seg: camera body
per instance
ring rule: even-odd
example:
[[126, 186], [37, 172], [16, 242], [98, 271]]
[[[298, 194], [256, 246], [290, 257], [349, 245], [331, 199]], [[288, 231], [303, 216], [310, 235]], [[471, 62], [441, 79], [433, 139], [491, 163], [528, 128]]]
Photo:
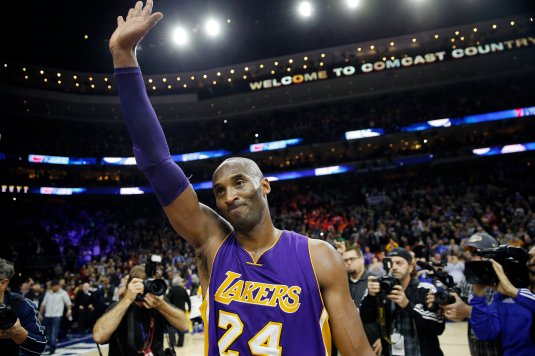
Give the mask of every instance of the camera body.
[[145, 269], [146, 279], [142, 282], [144, 287], [144, 291], [142, 295], [138, 294], [136, 297], [136, 301], [142, 301], [145, 299], [142, 297], [148, 293], [158, 296], [164, 295], [167, 290], [167, 285], [165, 281], [160, 278], [156, 278], [156, 270], [157, 264], [162, 262], [162, 257], [159, 255], [151, 255], [149, 259], [145, 265]]
[[[512, 284], [517, 288], [523, 288], [530, 285], [529, 272], [527, 265], [530, 258], [528, 252], [522, 248], [503, 245], [496, 247], [476, 250], [473, 254], [487, 258], [492, 258], [502, 266], [505, 274]], [[468, 283], [473, 284], [477, 284], [490, 286], [497, 285], [499, 281], [490, 261], [473, 261], [465, 263], [465, 276]]]
[[455, 303], [456, 300], [452, 294], [447, 290], [439, 290], [435, 295], [435, 301], [437, 305], [447, 305]]
[[433, 272], [429, 275], [431, 276], [433, 285], [437, 288], [437, 292], [435, 294], [435, 301], [430, 309], [434, 311], [438, 309], [438, 306], [447, 305], [455, 303], [456, 299], [450, 292], [455, 291], [453, 277], [443, 270], [444, 266], [440, 263], [429, 263], [421, 261], [417, 261], [417, 263], [421, 268]]
[[16, 322], [18, 318], [17, 314], [16, 314], [15, 310], [8, 305], [4, 304], [0, 304], [0, 330], [5, 330], [11, 328]]
[[378, 281], [380, 285], [380, 292], [385, 294], [388, 295], [393, 290], [396, 285], [401, 285], [401, 281], [396, 277], [391, 275], [382, 275], [378, 280]]

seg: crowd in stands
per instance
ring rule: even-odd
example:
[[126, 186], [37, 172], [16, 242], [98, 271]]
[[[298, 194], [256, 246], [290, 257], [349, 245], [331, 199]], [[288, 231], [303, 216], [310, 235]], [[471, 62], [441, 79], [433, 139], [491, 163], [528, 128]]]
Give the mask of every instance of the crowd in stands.
[[[312, 238], [323, 239], [333, 244], [342, 239], [348, 245], [357, 245], [362, 249], [368, 269], [377, 276], [384, 273], [381, 263], [384, 254], [394, 247], [403, 247], [445, 261], [455, 280], [463, 279], [460, 270], [463, 259], [463, 243], [476, 231], [487, 231], [502, 244], [527, 248], [535, 244], [535, 191], [533, 183], [529, 178], [531, 170], [513, 163], [509, 166], [491, 167], [486, 170], [475, 168], [466, 173], [461, 169], [450, 175], [415, 170], [387, 177], [367, 179], [351, 176], [276, 183], [269, 197], [275, 226], [304, 234]], [[36, 198], [20, 199], [1, 218], [7, 238], [1, 256], [14, 262], [23, 275], [15, 287], [38, 304], [52, 279], [59, 279], [73, 302], [73, 321], [66, 321], [62, 329], [84, 333], [88, 332], [93, 322], [118, 295], [121, 280], [132, 266], [145, 262], [149, 254], [161, 254], [163, 258], [162, 276], [170, 285], [179, 278], [192, 293], [197, 293], [199, 285], [193, 249], [172, 230], [158, 204], [152, 196], [126, 198], [121, 197], [89, 200]], [[81, 293], [91, 294], [92, 309], [80, 316]], [[210, 190], [198, 193], [201, 201], [213, 206]]]

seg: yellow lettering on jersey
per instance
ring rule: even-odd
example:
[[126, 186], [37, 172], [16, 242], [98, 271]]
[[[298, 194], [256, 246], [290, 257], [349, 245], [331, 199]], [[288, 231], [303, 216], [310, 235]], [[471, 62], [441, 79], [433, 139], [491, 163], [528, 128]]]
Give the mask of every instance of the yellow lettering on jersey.
[[242, 276], [241, 275], [241, 274], [236, 273], [229, 271], [226, 273], [227, 277], [225, 280], [218, 289], [215, 294], [215, 300], [221, 303], [229, 305], [231, 301], [232, 303], [232, 299], [222, 297], [222, 293], [227, 289], [234, 280]]
[[[288, 313], [293, 313], [297, 311], [300, 305], [299, 300], [299, 295], [301, 291], [301, 288], [297, 286], [292, 286], [289, 290], [286, 298], [281, 299], [279, 303], [280, 306], [282, 310]], [[290, 302], [290, 298], [292, 301], [294, 302]]]
[[227, 305], [234, 301], [247, 304], [261, 305], [273, 307], [279, 306], [285, 313], [293, 313], [297, 311], [300, 305], [300, 299], [301, 287], [297, 286], [289, 287], [285, 285], [274, 284], [270, 284], [252, 281], [246, 281], [239, 279], [241, 274], [230, 271], [226, 273], [227, 276], [215, 293], [215, 300], [219, 302]]
[[243, 290], [243, 292], [240, 298], [240, 302], [247, 303], [253, 303], [254, 297], [252, 292], [259, 288], [259, 284], [258, 286], [255, 282], [247, 281], [246, 280], [245, 286]]
[[272, 296], [268, 304], [268, 305], [273, 307], [277, 306], [279, 299], [282, 299], [287, 294], [289, 289], [288, 286], [284, 285], [278, 285], [275, 287], [275, 291]]
[[272, 290], [277, 286], [263, 283], [257, 283], [260, 287], [254, 299], [252, 304], [263, 305], [268, 305], [269, 301], [269, 298], [265, 299], [262, 299], [268, 296], [270, 290], [271, 291]]
[[232, 286], [222, 293], [221, 297], [226, 300], [239, 300], [240, 297], [242, 293], [244, 282], [243, 280], [238, 280], [237, 282], [232, 285]]

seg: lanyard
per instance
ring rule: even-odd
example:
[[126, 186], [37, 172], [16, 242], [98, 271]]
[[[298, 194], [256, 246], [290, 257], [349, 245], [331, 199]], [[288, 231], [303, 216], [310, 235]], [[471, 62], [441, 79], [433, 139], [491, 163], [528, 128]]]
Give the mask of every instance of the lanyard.
[[144, 344], [142, 350], [138, 352], [145, 354], [148, 350], [149, 351], [153, 341], [154, 336], [155, 324], [154, 318], [151, 316], [150, 318], [148, 331], [146, 337], [145, 334], [143, 324], [140, 322], [139, 324], [141, 329], [142, 337], [144, 340]]

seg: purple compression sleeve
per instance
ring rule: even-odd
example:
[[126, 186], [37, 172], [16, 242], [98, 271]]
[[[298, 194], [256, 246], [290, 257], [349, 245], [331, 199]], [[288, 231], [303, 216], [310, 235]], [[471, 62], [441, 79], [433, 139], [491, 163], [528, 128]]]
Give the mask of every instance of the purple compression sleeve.
[[189, 185], [189, 181], [179, 166], [173, 161], [161, 126], [147, 95], [140, 68], [135, 66], [127, 68], [115, 68], [115, 75], [122, 112], [133, 144], [133, 149], [137, 165], [150, 182], [161, 205], [166, 206], [172, 203]]

